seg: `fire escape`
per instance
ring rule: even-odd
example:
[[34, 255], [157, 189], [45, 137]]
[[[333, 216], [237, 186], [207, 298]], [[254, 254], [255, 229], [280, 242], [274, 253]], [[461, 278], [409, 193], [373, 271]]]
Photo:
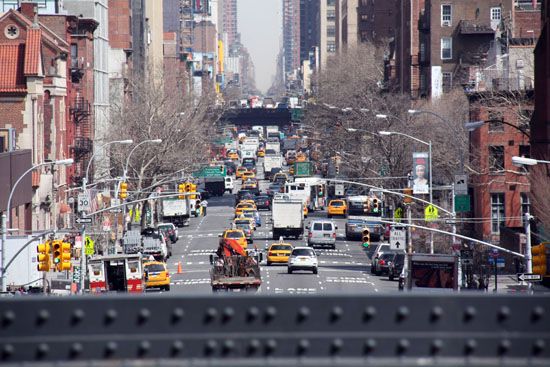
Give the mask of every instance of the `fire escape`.
[[76, 96], [71, 104], [70, 111], [72, 119], [75, 124], [75, 136], [73, 148], [74, 159], [76, 163], [75, 168], [75, 173], [73, 177], [74, 184], [80, 184], [85, 174], [85, 165], [90, 158], [93, 148], [93, 143], [91, 137], [90, 119], [91, 111], [91, 105], [85, 98]]

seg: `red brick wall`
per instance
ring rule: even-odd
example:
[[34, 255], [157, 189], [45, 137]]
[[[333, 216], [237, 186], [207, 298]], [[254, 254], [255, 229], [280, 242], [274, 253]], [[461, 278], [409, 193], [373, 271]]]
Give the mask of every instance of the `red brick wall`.
[[[516, 10], [514, 13], [514, 17], [513, 38], [538, 38], [540, 33], [541, 26], [540, 11], [536, 11]], [[533, 33], [526, 32], [528, 31], [533, 31]]]
[[109, 43], [112, 48], [121, 49], [128, 49], [132, 47], [132, 41], [130, 18], [131, 13], [130, 0], [109, 0], [108, 7], [109, 5]]
[[0, 93], [0, 109], [2, 116], [0, 120], [0, 127], [5, 128], [8, 124], [15, 128], [18, 136], [23, 128], [23, 117], [22, 112], [24, 108], [24, 96], [21, 95], [17, 96]]

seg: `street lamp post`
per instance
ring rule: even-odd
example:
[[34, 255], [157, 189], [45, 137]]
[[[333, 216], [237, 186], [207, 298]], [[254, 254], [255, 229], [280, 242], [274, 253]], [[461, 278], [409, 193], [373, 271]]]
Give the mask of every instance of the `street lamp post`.
[[[379, 134], [385, 136], [396, 135], [400, 135], [411, 139], [428, 146], [429, 152], [428, 151], [429, 159], [429, 202], [433, 204], [433, 196], [432, 179], [433, 175], [432, 168], [432, 144], [431, 140], [427, 142], [410, 135], [404, 133], [391, 131], [379, 131]], [[434, 243], [433, 234], [431, 231], [430, 238], [430, 253], [433, 254], [434, 252]]]
[[[86, 264], [85, 243], [86, 235], [85, 233], [86, 229], [86, 225], [82, 223], [81, 236], [81, 242], [80, 267], [81, 265], [80, 274], [80, 294], [83, 294], [84, 290], [86, 273]], [[82, 183], [82, 193], [86, 193], [86, 186], [88, 182], [89, 172], [92, 162], [95, 157], [96, 153], [94, 153], [90, 158], [86, 169], [85, 176]], [[113, 144], [132, 144], [134, 140], [130, 139], [125, 140], [117, 140], [106, 143], [99, 147], [98, 151], [102, 151], [106, 147]]]
[[15, 188], [24, 177], [25, 176], [32, 171], [37, 168], [48, 165], [69, 165], [73, 164], [73, 159], [66, 159], [50, 162], [44, 162], [33, 166], [23, 173], [18, 179], [13, 186], [8, 197], [7, 207], [5, 212], [2, 215], [2, 233], [1, 240], [1, 261], [0, 265], [1, 275], [0, 279], [1, 283], [0, 287], [2, 292], [5, 292], [7, 287], [6, 283], [5, 264], [5, 253], [6, 249], [5, 246], [7, 239], [8, 227], [9, 219], [8, 215], [10, 214], [12, 197], [15, 191]]

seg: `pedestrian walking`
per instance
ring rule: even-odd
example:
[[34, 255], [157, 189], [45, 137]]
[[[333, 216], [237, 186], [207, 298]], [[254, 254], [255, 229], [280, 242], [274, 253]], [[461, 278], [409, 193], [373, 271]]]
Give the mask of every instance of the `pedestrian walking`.
[[207, 212], [207, 209], [208, 203], [206, 199], [205, 199], [200, 202], [200, 205], [202, 209], [203, 216], [206, 216]]

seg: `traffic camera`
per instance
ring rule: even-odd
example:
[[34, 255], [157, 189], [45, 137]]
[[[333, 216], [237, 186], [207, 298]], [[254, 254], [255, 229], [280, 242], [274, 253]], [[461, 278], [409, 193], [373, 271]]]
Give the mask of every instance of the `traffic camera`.
[[51, 262], [50, 264], [51, 242], [49, 241], [46, 242], [38, 245], [37, 248], [37, 270], [46, 272], [50, 270]]
[[[178, 193], [185, 193], [186, 191], [186, 184], [182, 184], [184, 183], [178, 185]], [[184, 199], [185, 197], [185, 195], [178, 195], [178, 199]]]
[[405, 204], [409, 204], [413, 202], [413, 198], [411, 196], [413, 195], [413, 191], [412, 188], [405, 188], [403, 191], [404, 194], [409, 196], [405, 196], [403, 200], [403, 201]]
[[364, 246], [369, 246], [370, 244], [370, 230], [365, 228], [362, 232], [362, 242]]
[[546, 244], [548, 243], [542, 243], [531, 248], [533, 273], [538, 274], [542, 276], [546, 275], [547, 271], [547, 267]]
[[126, 182], [122, 182], [120, 183], [119, 198], [123, 200], [127, 198], [127, 184]]

